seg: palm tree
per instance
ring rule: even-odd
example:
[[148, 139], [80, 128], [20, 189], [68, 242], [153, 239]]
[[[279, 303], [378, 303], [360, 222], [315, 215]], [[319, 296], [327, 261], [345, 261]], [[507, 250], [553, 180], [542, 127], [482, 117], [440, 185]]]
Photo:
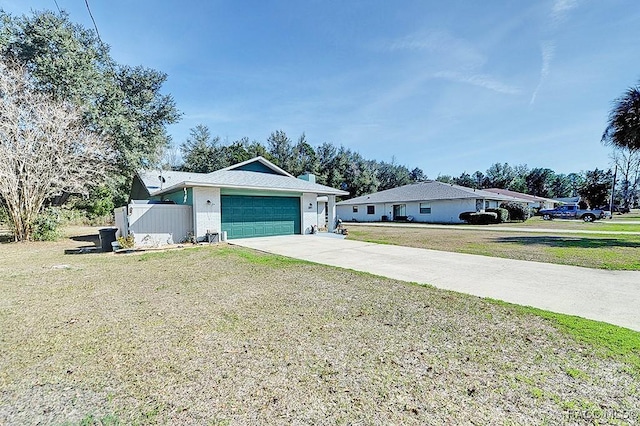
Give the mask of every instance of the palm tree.
[[609, 115], [608, 124], [602, 136], [601, 141], [606, 144], [628, 149], [631, 151], [640, 150], [640, 86], [636, 86], [628, 89], [624, 95], [615, 101], [614, 106]]

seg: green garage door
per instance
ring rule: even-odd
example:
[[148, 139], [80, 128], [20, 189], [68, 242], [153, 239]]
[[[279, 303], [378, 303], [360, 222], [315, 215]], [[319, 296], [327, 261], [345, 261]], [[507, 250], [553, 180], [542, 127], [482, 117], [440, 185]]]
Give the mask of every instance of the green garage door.
[[296, 197], [275, 197], [253, 196], [221, 195], [221, 214], [222, 230], [227, 232], [227, 238], [241, 238], [267, 236], [281, 235], [300, 234], [301, 227], [300, 220], [301, 213], [300, 206], [300, 199]]

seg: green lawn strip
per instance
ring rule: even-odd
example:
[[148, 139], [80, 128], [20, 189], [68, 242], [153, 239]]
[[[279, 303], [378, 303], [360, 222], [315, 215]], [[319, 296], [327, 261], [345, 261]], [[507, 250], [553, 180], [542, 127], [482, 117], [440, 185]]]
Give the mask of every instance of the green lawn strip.
[[640, 259], [637, 252], [640, 247], [640, 235], [598, 234], [571, 234], [551, 233], [547, 234], [537, 233], [526, 234], [499, 230], [489, 232], [481, 231], [463, 231], [422, 228], [411, 229], [403, 228], [388, 229], [355, 227], [349, 231], [349, 238], [362, 241], [383, 244], [388, 244], [487, 256], [561, 264], [611, 270], [640, 270]]
[[[552, 312], [532, 307], [517, 305], [495, 299], [487, 298], [490, 302], [503, 306], [507, 306], [523, 314], [531, 314], [544, 318], [561, 331], [571, 336], [577, 341], [598, 349], [603, 356], [618, 360], [632, 367], [636, 375], [640, 376], [640, 332], [607, 323], [570, 315]], [[581, 375], [576, 371], [568, 371], [568, 375]]]

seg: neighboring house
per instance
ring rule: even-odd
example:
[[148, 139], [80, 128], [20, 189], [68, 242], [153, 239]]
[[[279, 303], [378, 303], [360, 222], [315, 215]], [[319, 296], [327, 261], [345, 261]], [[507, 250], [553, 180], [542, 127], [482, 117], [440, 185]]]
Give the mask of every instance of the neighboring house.
[[487, 208], [495, 208], [505, 201], [524, 201], [518, 198], [441, 182], [429, 180], [362, 196], [339, 202], [337, 206], [337, 213], [339, 218], [345, 221], [356, 221], [363, 222], [411, 219], [416, 222], [443, 223], [461, 223], [459, 213], [470, 211], [482, 211]]
[[255, 158], [208, 174], [199, 173], [164, 171], [146, 171], [137, 173], [133, 181], [129, 205], [116, 210], [116, 222], [121, 234], [134, 233], [136, 244], [158, 245], [181, 242], [191, 238], [201, 241], [220, 238], [225, 232], [228, 239], [237, 238], [310, 233], [314, 227], [333, 229], [336, 220], [335, 207], [335, 196], [349, 194], [344, 191], [317, 184], [313, 175], [305, 175], [298, 179], [262, 157]]
[[483, 191], [493, 192], [491, 193], [499, 194], [521, 199], [526, 201], [528, 206], [535, 209], [552, 209], [558, 204], [557, 200], [526, 194], [499, 188], [487, 188]]
[[580, 204], [581, 199], [580, 195], [575, 197], [570, 197], [556, 198], [555, 201], [560, 204], [563, 205], [574, 205], [576, 206]]

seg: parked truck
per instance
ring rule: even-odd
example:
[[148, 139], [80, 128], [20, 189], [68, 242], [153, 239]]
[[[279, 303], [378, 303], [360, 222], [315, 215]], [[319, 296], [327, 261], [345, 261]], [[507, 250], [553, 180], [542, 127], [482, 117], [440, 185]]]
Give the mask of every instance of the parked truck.
[[564, 205], [551, 209], [543, 209], [538, 212], [544, 220], [551, 220], [555, 218], [568, 219], [575, 219], [582, 220], [586, 222], [592, 222], [605, 216], [605, 211], [597, 209], [590, 210], [580, 209], [575, 205]]

